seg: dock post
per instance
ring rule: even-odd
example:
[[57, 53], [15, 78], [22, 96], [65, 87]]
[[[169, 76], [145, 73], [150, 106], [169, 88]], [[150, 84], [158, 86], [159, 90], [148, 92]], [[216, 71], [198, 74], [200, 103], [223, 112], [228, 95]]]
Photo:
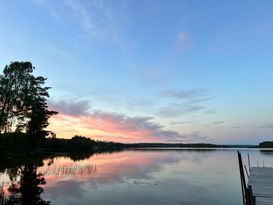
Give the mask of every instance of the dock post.
[[249, 153], [247, 154], [248, 158], [248, 163], [249, 173], [250, 171], [250, 166], [251, 168], [250, 161]]
[[242, 161], [241, 153], [238, 150], [238, 156], [239, 168], [240, 174], [241, 184], [242, 192], [243, 204], [246, 205], [247, 195], [246, 197], [247, 193], [246, 182], [245, 183], [244, 171]]
[[256, 203], [255, 195], [254, 197], [253, 194], [252, 187], [250, 184], [248, 187], [249, 204], [250, 205], [255, 205]]

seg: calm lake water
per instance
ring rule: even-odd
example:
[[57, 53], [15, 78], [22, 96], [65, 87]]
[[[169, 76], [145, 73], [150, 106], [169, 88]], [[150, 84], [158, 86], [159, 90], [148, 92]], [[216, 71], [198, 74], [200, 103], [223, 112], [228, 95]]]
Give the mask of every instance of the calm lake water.
[[[6, 169], [0, 173], [0, 186], [2, 186], [2, 196], [10, 197], [14, 194], [9, 187], [25, 186], [22, 193], [28, 188], [32, 190], [35, 200], [44, 202], [49, 201], [53, 204], [60, 205], [97, 205], [101, 204], [122, 205], [137, 205], [166, 204], [179, 205], [183, 204], [188, 205], [210, 205], [214, 204], [221, 205], [237, 205], [242, 204], [241, 189], [238, 167], [237, 154], [235, 150], [146, 150], [128, 151], [130, 150], [114, 153], [96, 154], [87, 159], [74, 161], [68, 157], [58, 157], [51, 159], [46, 159], [38, 165], [27, 165], [11, 169]], [[251, 164], [256, 166], [258, 160], [260, 165], [273, 166], [273, 157], [272, 152], [264, 153], [257, 150], [241, 150], [246, 164], [246, 154], [250, 153]], [[38, 186], [33, 177], [41, 179], [39, 172], [43, 174], [46, 184]], [[43, 188], [43, 193], [39, 193]]]

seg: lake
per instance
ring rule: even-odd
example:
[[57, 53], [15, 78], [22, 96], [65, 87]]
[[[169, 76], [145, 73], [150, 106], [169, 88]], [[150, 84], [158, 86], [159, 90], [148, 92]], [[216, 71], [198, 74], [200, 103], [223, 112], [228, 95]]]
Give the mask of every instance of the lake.
[[[229, 149], [225, 150], [182, 149], [172, 150], [155, 149], [153, 150], [127, 150], [119, 152], [96, 154], [84, 159], [78, 159], [62, 156], [44, 159], [10, 168], [8, 166], [0, 171], [0, 186], [2, 190], [0, 195], [3, 199], [5, 194], [6, 201], [9, 199], [15, 204], [19, 201], [29, 200], [27, 204], [47, 204], [49, 203], [59, 205], [96, 205], [100, 204], [123, 205], [141, 205], [150, 204], [163, 205], [167, 204], [178, 205], [184, 204], [189, 205], [210, 205], [214, 204], [223, 205], [242, 205], [241, 189], [236, 150]], [[273, 166], [273, 157], [272, 152], [262, 152], [258, 150], [246, 150], [241, 150], [246, 165], [247, 153], [249, 153], [252, 166], [257, 166], [257, 161], [262, 166]]]

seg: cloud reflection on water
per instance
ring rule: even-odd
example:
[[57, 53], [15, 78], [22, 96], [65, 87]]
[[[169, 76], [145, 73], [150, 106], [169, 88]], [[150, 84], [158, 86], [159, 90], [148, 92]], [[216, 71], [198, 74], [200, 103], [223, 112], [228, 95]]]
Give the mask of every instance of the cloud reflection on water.
[[[231, 161], [234, 154], [214, 151], [204, 151], [200, 152], [192, 151], [176, 151], [142, 150], [140, 151], [128, 151], [111, 154], [106, 154], [94, 155], [88, 159], [74, 162], [68, 158], [56, 158], [54, 162], [50, 167], [54, 169], [62, 167], [65, 169], [71, 168], [73, 170], [79, 168], [74, 175], [65, 175], [52, 173], [52, 175], [45, 174], [47, 181], [44, 197], [49, 199], [59, 204], [129, 204], [168, 204], [166, 203], [179, 204], [183, 203], [190, 204], [198, 204], [197, 202], [203, 201], [203, 204], [210, 204], [211, 202], [220, 203], [223, 199], [235, 194], [236, 198], [228, 200], [224, 204], [228, 204], [233, 203], [240, 199], [238, 194], [232, 190], [237, 183], [236, 173], [236, 163], [230, 165], [225, 163]], [[225, 197], [221, 191], [222, 182], [227, 184], [224, 190], [231, 192]], [[93, 167], [94, 172], [90, 173], [84, 171], [89, 167]], [[219, 189], [222, 196], [213, 196]], [[195, 198], [190, 197], [194, 192]], [[39, 171], [45, 170], [44, 166]], [[219, 171], [219, 167], [224, 169]], [[229, 180], [222, 177], [226, 176]], [[215, 168], [218, 163], [218, 169]], [[235, 190], [240, 188], [239, 185]]]

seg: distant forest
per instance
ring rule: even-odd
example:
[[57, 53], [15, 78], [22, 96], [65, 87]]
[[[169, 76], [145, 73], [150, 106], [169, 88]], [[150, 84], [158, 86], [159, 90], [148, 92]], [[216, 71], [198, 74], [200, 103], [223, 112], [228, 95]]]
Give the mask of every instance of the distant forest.
[[[218, 148], [273, 148], [273, 142], [263, 142], [258, 145], [222, 145], [202, 143], [196, 143], [186, 144], [178, 143], [180, 144], [160, 143], [140, 143], [128, 144], [112, 142], [97, 141], [86, 137], [76, 135], [70, 139], [51, 138], [47, 138], [41, 139], [36, 141], [35, 145], [35, 149], [32, 150], [32, 155], [54, 153], [69, 153], [73, 154], [78, 153], [86, 154], [102, 152], [120, 151], [124, 149], [142, 149], [165, 148], [211, 148], [209, 149]], [[29, 151], [28, 144], [28, 138], [25, 133], [6, 133], [4, 134], [0, 134], [0, 148], [2, 156], [27, 156]]]

